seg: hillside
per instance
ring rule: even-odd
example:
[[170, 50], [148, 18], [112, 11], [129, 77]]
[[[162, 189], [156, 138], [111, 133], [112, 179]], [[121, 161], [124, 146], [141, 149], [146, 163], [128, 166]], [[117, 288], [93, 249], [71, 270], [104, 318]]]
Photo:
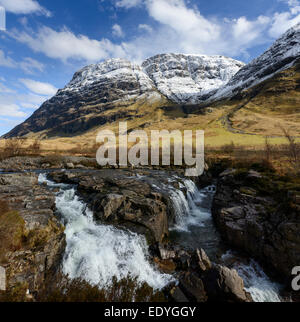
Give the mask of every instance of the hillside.
[[233, 141], [237, 144], [263, 144], [265, 136], [272, 136], [274, 143], [283, 143], [282, 127], [296, 137], [300, 136], [299, 127], [300, 85], [300, 51], [300, 23], [283, 35], [262, 55], [247, 65], [232, 59], [221, 56], [166, 54], [158, 55], [148, 59], [140, 66], [122, 59], [112, 59], [102, 63], [88, 66], [75, 73], [73, 79], [52, 98], [44, 103], [31, 117], [4, 136], [4, 138], [19, 137], [50, 139], [53, 145], [66, 144], [93, 144], [98, 131], [107, 128], [117, 130], [119, 121], [127, 121], [130, 130], [140, 128], [149, 131], [155, 129], [202, 129], [206, 131], [206, 142], [210, 145], [222, 145]]

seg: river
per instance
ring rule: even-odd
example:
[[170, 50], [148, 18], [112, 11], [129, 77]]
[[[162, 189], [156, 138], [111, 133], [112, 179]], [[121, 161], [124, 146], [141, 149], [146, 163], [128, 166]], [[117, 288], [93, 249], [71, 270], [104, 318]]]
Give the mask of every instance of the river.
[[[128, 276], [136, 278], [138, 282], [146, 282], [155, 289], [161, 289], [175, 279], [172, 275], [160, 273], [150, 261], [146, 239], [142, 236], [126, 230], [120, 230], [113, 226], [100, 224], [95, 222], [92, 213], [87, 206], [76, 194], [76, 187], [63, 184], [57, 184], [47, 179], [46, 174], [40, 173], [38, 182], [47, 184], [50, 189], [60, 188], [56, 195], [56, 205], [61, 217], [62, 222], [66, 227], [65, 231], [67, 244], [63, 262], [63, 272], [73, 278], [82, 278], [90, 283], [104, 288], [109, 286], [115, 276], [118, 281]], [[236, 269], [245, 282], [245, 288], [252, 296], [255, 302], [280, 302], [280, 285], [270, 279], [265, 273], [260, 265], [251, 258], [245, 258], [224, 246], [212, 220], [211, 207], [215, 191], [214, 185], [201, 190], [198, 189], [193, 181], [188, 179], [181, 180], [177, 189], [172, 185], [144, 176], [139, 176], [138, 180], [147, 180], [156, 191], [168, 191], [175, 214], [175, 224], [170, 230], [170, 237], [172, 241], [190, 249], [203, 248], [213, 261]], [[179, 178], [175, 175], [167, 179], [170, 183], [175, 181]]]

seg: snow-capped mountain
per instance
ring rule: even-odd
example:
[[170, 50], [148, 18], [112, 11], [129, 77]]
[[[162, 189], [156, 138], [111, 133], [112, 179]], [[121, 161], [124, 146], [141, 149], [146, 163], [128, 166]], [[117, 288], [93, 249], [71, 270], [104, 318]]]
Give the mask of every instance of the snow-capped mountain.
[[117, 94], [115, 98], [118, 100], [134, 98], [145, 93], [155, 90], [155, 87], [151, 79], [145, 74], [140, 66], [123, 59], [110, 59], [102, 63], [87, 66], [75, 73], [72, 80], [64, 89], [60, 90], [60, 93], [76, 93], [84, 91], [89, 91], [93, 88], [106, 86], [111, 89]]
[[208, 98], [218, 89], [229, 81], [244, 65], [242, 62], [222, 56], [191, 55], [175, 54], [162, 54], [150, 58], [143, 62], [142, 67], [147, 74], [153, 81], [160, 92], [171, 100], [177, 103], [183, 103], [194, 104], [202, 102]]
[[[99, 64], [90, 65], [75, 73], [74, 77], [71, 81], [60, 93], [75, 92], [90, 90], [95, 87], [102, 86], [106, 83], [113, 84], [118, 84], [118, 95], [116, 99], [121, 100], [138, 97], [138, 96], [147, 92], [151, 92], [155, 88], [162, 94], [174, 102], [194, 104], [204, 101], [213, 93], [222, 86], [226, 84], [232, 77], [244, 64], [235, 60], [221, 56], [190, 55], [176, 54], [164, 54], [151, 57], [142, 63], [142, 67], [123, 59], [111, 59]], [[126, 86], [135, 83], [136, 86]]]
[[54, 97], [44, 103], [31, 117], [8, 133], [5, 137], [22, 136], [32, 133], [42, 133], [47, 136], [66, 135], [74, 135], [120, 119], [142, 118], [135, 109], [136, 105], [144, 104], [144, 111], [150, 112], [159, 106], [163, 108], [171, 103], [175, 104], [188, 105], [202, 103], [211, 103], [226, 98], [230, 98], [243, 91], [267, 79], [300, 61], [300, 23], [289, 30], [281, 37], [262, 55], [247, 65], [233, 59], [220, 56], [169, 54], [158, 55], [148, 59], [140, 66], [123, 59], [111, 59], [101, 63], [88, 66], [75, 73], [73, 78], [66, 87], [58, 91]]
[[227, 84], [219, 89], [216, 94], [209, 100], [214, 100], [231, 97], [236, 94], [244, 90], [254, 86], [273, 76], [277, 73], [294, 65], [294, 64], [300, 57], [300, 23], [289, 29], [286, 33], [285, 33], [264, 53], [239, 70]]
[[57, 94], [49, 100], [44, 103], [32, 116], [23, 123], [12, 130], [8, 135], [11, 136], [22, 136], [32, 132], [39, 132], [50, 129], [55, 134], [56, 132], [71, 135], [77, 132], [87, 130], [96, 125], [114, 121], [117, 117], [126, 116], [124, 112], [118, 115], [103, 115], [108, 111], [113, 109], [118, 105], [125, 107], [133, 103], [138, 99], [151, 102], [165, 98], [158, 92], [151, 79], [143, 72], [141, 67], [126, 60], [122, 59], [111, 59], [101, 63], [88, 66], [75, 73], [71, 81], [64, 89], [58, 90]]

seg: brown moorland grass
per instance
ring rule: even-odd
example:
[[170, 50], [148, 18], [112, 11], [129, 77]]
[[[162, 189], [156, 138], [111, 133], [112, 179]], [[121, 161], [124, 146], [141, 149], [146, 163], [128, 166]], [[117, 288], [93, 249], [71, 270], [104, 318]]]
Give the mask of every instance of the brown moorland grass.
[[25, 223], [22, 217], [17, 212], [10, 209], [6, 201], [0, 199], [0, 263], [6, 261], [6, 253], [10, 251], [15, 252], [13, 251], [19, 250], [22, 246], [25, 228]]

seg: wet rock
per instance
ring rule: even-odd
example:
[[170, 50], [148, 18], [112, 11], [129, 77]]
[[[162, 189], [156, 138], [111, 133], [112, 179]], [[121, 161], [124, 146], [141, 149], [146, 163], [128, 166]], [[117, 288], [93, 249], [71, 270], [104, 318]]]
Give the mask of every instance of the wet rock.
[[186, 273], [185, 273], [183, 277], [180, 279], [179, 286], [182, 291], [186, 296], [189, 300], [191, 302], [205, 302], [207, 301], [207, 297], [203, 282], [202, 281], [195, 273], [188, 272]]
[[174, 273], [176, 269], [176, 265], [173, 260], [168, 259], [162, 260], [156, 257], [155, 256], [154, 261], [158, 266], [159, 269], [163, 272], [168, 274], [173, 273]]
[[116, 213], [116, 212], [124, 202], [125, 198], [123, 195], [114, 194], [110, 194], [106, 196], [102, 202], [102, 204], [104, 212], [104, 216], [106, 219], [111, 216], [111, 215]]
[[150, 184], [140, 179], [143, 174], [136, 176], [134, 171], [124, 170], [114, 170], [106, 169], [95, 172], [80, 172], [72, 171], [72, 173], [66, 172], [58, 172], [51, 174], [51, 178], [55, 181], [78, 185], [78, 192], [88, 205], [98, 220], [106, 221], [112, 224], [116, 224], [121, 225], [135, 232], [144, 234], [147, 238], [149, 242], [164, 242], [168, 235], [169, 217], [168, 206], [163, 195], [153, 189]]
[[196, 251], [198, 259], [198, 263], [201, 271], [205, 272], [206, 271], [211, 269], [212, 267], [212, 266], [211, 262], [209, 258], [203, 249], [197, 249]]
[[262, 178], [262, 175], [258, 172], [253, 170], [249, 170], [249, 171], [247, 175], [248, 178], [253, 178], [257, 179], [258, 178]]
[[66, 166], [68, 169], [74, 169], [75, 167], [73, 163], [67, 163]]
[[238, 302], [248, 302], [252, 301], [251, 297], [244, 289], [244, 283], [242, 279], [238, 274], [236, 270], [227, 268], [223, 266], [218, 265], [208, 271], [203, 280], [208, 296], [210, 301], [215, 301]]
[[219, 176], [220, 177], [230, 176], [235, 174], [237, 171], [236, 169], [226, 169], [226, 170], [222, 172]]
[[288, 191], [274, 190], [274, 186], [273, 179], [261, 174], [256, 171], [250, 170], [243, 176], [229, 176], [220, 178], [218, 182], [217, 191], [213, 202], [212, 213], [216, 224], [222, 236], [230, 245], [247, 252], [254, 257], [258, 259], [270, 271], [279, 275], [288, 282], [289, 281], [292, 268], [300, 263], [300, 240], [299, 236], [300, 222], [299, 212], [294, 204], [288, 201]]
[[188, 298], [185, 295], [181, 289], [177, 286], [170, 291], [170, 296], [173, 301], [180, 303], [185, 303], [189, 302]]

